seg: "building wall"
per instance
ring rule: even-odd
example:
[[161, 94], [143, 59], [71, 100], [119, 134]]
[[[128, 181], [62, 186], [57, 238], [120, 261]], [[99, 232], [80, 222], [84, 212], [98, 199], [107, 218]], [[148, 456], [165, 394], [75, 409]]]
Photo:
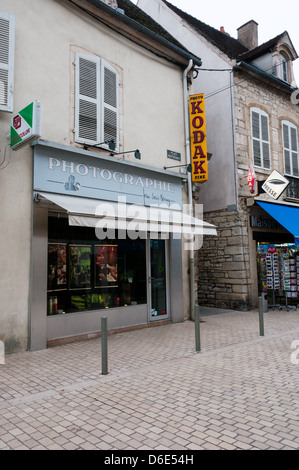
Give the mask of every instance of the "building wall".
[[[74, 63], [74, 51], [81, 50], [101, 56], [117, 66], [120, 73], [122, 146], [120, 150], [140, 149], [143, 164], [154, 167], [170, 166], [174, 161], [167, 158], [167, 149], [182, 153], [182, 165], [185, 161], [182, 70], [175, 65], [149, 52], [109, 29], [64, 1], [46, 0], [2, 0], [0, 10], [16, 15], [14, 112], [18, 111], [34, 100], [42, 102], [42, 139], [64, 145], [74, 145]], [[14, 152], [10, 151], [8, 138], [11, 114], [0, 111], [0, 126], [1, 158], [6, 157], [7, 166], [0, 169], [1, 224], [0, 273], [1, 298], [0, 315], [0, 339], [5, 340], [6, 353], [26, 349], [28, 343], [29, 313], [31, 301], [30, 289], [32, 220], [32, 148], [28, 145]], [[184, 279], [184, 290], [186, 315], [188, 308], [188, 279]], [[186, 275], [188, 263], [188, 256], [185, 252], [183, 262]], [[126, 155], [124, 159], [136, 162], [133, 155]]]
[[239, 172], [239, 176], [241, 188], [240, 197], [250, 196], [247, 188], [244, 184], [244, 180], [247, 176], [244, 171], [253, 163], [251, 140], [250, 111], [250, 107], [258, 107], [265, 111], [269, 117], [271, 152], [272, 159], [270, 171], [260, 170], [256, 168], [257, 177], [261, 180], [267, 178], [272, 170], [276, 170], [284, 174], [281, 121], [286, 119], [299, 127], [299, 115], [298, 106], [292, 104], [290, 96], [284, 94], [274, 90], [264, 84], [260, 81], [255, 81], [246, 77], [237, 74], [235, 80], [237, 85], [235, 95], [236, 122], [237, 146], [237, 157]]
[[230, 212], [223, 210], [205, 214], [205, 221], [216, 224], [218, 237], [204, 237], [204, 243], [202, 249], [197, 252], [197, 263], [198, 267], [197, 278], [197, 296], [199, 305], [226, 309], [247, 310], [249, 307], [249, 297], [248, 297], [250, 278], [250, 274], [247, 270], [249, 260], [248, 241], [248, 232], [246, 229], [246, 217], [237, 211]]
[[[203, 247], [198, 253], [198, 298], [201, 305], [244, 310], [257, 307], [258, 303], [256, 252], [256, 245], [250, 225], [250, 215], [252, 214], [254, 199], [258, 194], [257, 190], [251, 196], [247, 180], [249, 166], [253, 164], [251, 136], [250, 107], [257, 107], [263, 109], [269, 116], [271, 151], [271, 171], [255, 169], [258, 181], [265, 181], [274, 169], [284, 174], [281, 121], [286, 119], [299, 126], [299, 115], [298, 106], [293, 105], [289, 97], [274, 90], [259, 81], [254, 80], [241, 74], [235, 74], [235, 114], [236, 152], [238, 168], [238, 183], [239, 201], [238, 210], [234, 212], [224, 211], [209, 212], [205, 214], [205, 220], [216, 225], [218, 233], [217, 239], [210, 237], [205, 239]], [[270, 196], [265, 196], [265, 200], [271, 201]], [[284, 193], [280, 199], [286, 198]]]
[[[213, 154], [209, 164], [209, 181], [198, 188], [195, 194], [195, 202], [203, 205], [204, 219], [217, 227], [218, 237], [204, 237], [203, 246], [197, 253], [197, 276], [196, 289], [200, 305], [246, 310], [257, 305], [258, 297], [256, 259], [256, 243], [253, 239], [249, 221], [253, 199], [258, 194], [251, 195], [247, 181], [249, 166], [253, 164], [250, 115], [250, 107], [259, 107], [269, 114], [272, 164], [271, 171], [256, 170], [258, 181], [266, 180], [273, 168], [284, 174], [282, 145], [281, 122], [285, 118], [298, 126], [298, 106], [292, 105], [289, 96], [272, 89], [258, 80], [254, 80], [243, 74], [234, 73], [234, 80], [230, 82], [232, 74], [226, 71], [218, 72], [199, 70], [198, 77], [194, 82], [195, 93], [205, 93], [206, 103], [208, 152]], [[199, 55], [203, 62], [202, 69], [226, 69], [232, 67], [233, 63], [195, 31], [192, 27], [174, 13], [160, 0], [139, 0], [138, 5], [158, 21], [189, 49]], [[272, 55], [268, 54], [253, 62], [272, 72]]]
[[269, 54], [266, 54], [261, 57], [259, 57], [252, 61], [252, 64], [263, 69], [269, 73], [271, 74], [273, 69], [273, 57], [271, 53], [267, 53]]
[[[204, 213], [213, 210], [220, 210], [236, 204], [236, 186], [235, 181], [236, 169], [234, 165], [234, 155], [232, 103], [231, 70], [232, 62], [201, 35], [159, 0], [138, 0], [138, 6], [151, 16], [167, 30], [190, 51], [202, 59], [202, 66], [198, 71], [198, 75], [194, 82], [194, 93], [204, 93], [206, 102], [207, 149], [209, 153], [213, 155], [209, 163], [209, 180], [199, 188], [200, 202], [204, 207]], [[212, 72], [203, 70], [211, 69], [224, 70]]]

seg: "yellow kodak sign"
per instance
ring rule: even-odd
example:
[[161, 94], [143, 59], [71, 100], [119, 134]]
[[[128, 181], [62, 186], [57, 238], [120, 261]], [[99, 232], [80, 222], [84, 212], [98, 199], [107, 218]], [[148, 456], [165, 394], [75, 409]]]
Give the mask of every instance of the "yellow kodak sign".
[[189, 96], [189, 107], [190, 125], [191, 147], [192, 182], [203, 183], [208, 181], [208, 164], [207, 149], [206, 128], [205, 109], [204, 94], [198, 94]]

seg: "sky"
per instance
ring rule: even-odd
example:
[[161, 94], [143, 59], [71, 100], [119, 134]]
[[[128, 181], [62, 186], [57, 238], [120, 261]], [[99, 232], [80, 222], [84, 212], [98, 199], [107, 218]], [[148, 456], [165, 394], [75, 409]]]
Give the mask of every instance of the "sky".
[[[289, 33], [293, 46], [299, 56], [299, 4], [298, 0], [289, 0], [285, 3], [280, 0], [250, 0], [250, 2], [246, 2], [238, 0], [210, 0], [206, 1], [196, 0], [167, 0], [174, 5], [211, 26], [217, 29], [224, 25], [225, 31], [233, 37], [237, 39], [237, 29], [248, 21], [254, 19], [259, 25], [259, 45], [275, 37], [285, 31]], [[297, 84], [299, 88], [299, 58], [294, 63], [294, 71]], [[132, 0], [136, 5], [139, 0]]]

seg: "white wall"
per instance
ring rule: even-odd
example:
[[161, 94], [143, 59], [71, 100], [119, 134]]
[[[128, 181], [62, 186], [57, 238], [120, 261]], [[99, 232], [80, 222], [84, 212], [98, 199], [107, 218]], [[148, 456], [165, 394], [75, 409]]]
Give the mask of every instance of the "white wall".
[[[234, 165], [232, 127], [231, 103], [230, 72], [226, 71], [220, 72], [210, 72], [199, 69], [198, 77], [194, 82], [194, 93], [205, 93], [206, 105], [207, 138], [208, 152], [214, 154], [209, 164], [209, 181], [200, 187], [200, 202], [204, 204], [204, 212], [223, 209], [230, 205], [236, 204], [234, 176], [235, 172]], [[159, 0], [138, 0], [138, 6], [151, 16], [159, 23], [185, 47], [191, 52], [201, 58], [203, 63], [201, 69], [231, 69], [231, 64], [228, 58], [201, 36], [189, 25]]]
[[[266, 54], [252, 61], [252, 64], [263, 69], [267, 72], [271, 74], [273, 69], [273, 58], [272, 54], [268, 53], [270, 54]], [[279, 69], [278, 72], [279, 74]]]

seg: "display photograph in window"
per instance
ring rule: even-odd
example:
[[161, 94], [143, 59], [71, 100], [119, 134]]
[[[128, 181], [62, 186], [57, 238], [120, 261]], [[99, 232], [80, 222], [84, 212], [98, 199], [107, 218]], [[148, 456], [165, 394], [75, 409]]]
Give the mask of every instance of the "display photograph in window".
[[95, 246], [95, 255], [96, 259], [95, 264], [96, 270], [95, 287], [117, 287], [118, 274], [117, 259], [117, 246], [105, 245]]
[[95, 236], [94, 229], [85, 227], [75, 227], [69, 226], [67, 217], [50, 214], [48, 221], [48, 315], [54, 315], [74, 313], [80, 314], [88, 311], [133, 306], [147, 303], [146, 248], [145, 240], [107, 240], [102, 244]]
[[56, 290], [62, 288], [66, 288], [67, 284], [67, 244], [62, 244], [50, 243], [48, 247], [48, 290]]
[[271, 154], [270, 141], [269, 120], [269, 116], [262, 110], [258, 108], [251, 108], [251, 122], [252, 144], [253, 159], [255, 167], [260, 168], [267, 170], [271, 170]]
[[79, 289], [86, 288], [86, 289], [91, 287], [91, 245], [70, 245], [69, 256], [70, 254], [70, 289]]

